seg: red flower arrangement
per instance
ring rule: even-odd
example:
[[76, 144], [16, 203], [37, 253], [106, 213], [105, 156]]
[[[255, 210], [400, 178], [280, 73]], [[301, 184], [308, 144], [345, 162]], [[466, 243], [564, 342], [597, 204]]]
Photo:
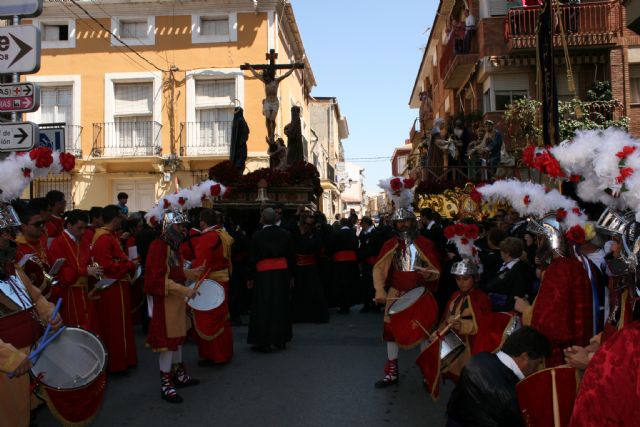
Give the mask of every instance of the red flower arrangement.
[[163, 199], [163, 209], [168, 209], [171, 205], [171, 204], [167, 199]]
[[403, 180], [403, 182], [404, 188], [408, 189], [412, 189], [415, 185], [415, 180], [412, 178], [407, 178]]
[[537, 152], [536, 147], [530, 144], [523, 150], [522, 159], [523, 163], [529, 167], [536, 169], [543, 173], [555, 178], [564, 177], [566, 176], [562, 170], [559, 163], [546, 147], [539, 152]]
[[478, 238], [479, 234], [479, 227], [475, 224], [465, 224], [460, 223], [448, 226], [444, 230], [444, 234], [447, 239], [450, 240], [457, 236], [461, 237], [460, 243], [467, 245], [470, 240], [474, 240]]
[[179, 197], [178, 202], [178, 203], [180, 206], [184, 206], [186, 202], [186, 199], [183, 197]]
[[529, 195], [525, 195], [523, 199], [523, 203], [527, 206], [531, 203], [531, 200]]
[[22, 168], [23, 176], [26, 178], [30, 178], [31, 176], [31, 172], [32, 172], [30, 168]]
[[470, 198], [477, 204], [481, 204], [482, 202], [482, 194], [477, 190], [480, 188], [485, 185], [485, 183], [481, 183], [476, 185], [473, 189], [470, 194]]
[[569, 177], [569, 181], [573, 183], [577, 183], [581, 182], [582, 178], [580, 175], [572, 175]]
[[215, 197], [219, 196], [221, 192], [221, 185], [219, 184], [215, 184], [210, 187], [210, 194]]
[[402, 180], [399, 178], [393, 178], [390, 182], [390, 186], [393, 192], [397, 192], [402, 190], [403, 186]]
[[621, 152], [616, 153], [616, 156], [621, 159], [624, 159], [636, 151], [636, 147], [634, 146], [624, 146]]
[[620, 174], [617, 178], [616, 176], [616, 182], [619, 184], [623, 184], [626, 179], [634, 173], [634, 169], [630, 167], [625, 167], [619, 170]]
[[556, 211], [556, 218], [558, 221], [562, 221], [566, 218], [568, 214], [566, 210], [562, 208], [561, 208]]
[[152, 217], [151, 217], [149, 221], [152, 226], [154, 227], [158, 225], [158, 219], [154, 216]]
[[576, 244], [584, 244], [585, 242], [585, 232], [583, 228], [579, 225], [575, 225], [568, 230], [565, 235], [568, 240]]
[[572, 208], [572, 212], [578, 216], [582, 216], [582, 213], [579, 208]]
[[51, 149], [44, 147], [40, 147], [34, 149], [29, 152], [30, 159], [34, 161], [37, 168], [46, 168], [50, 166], [53, 162], [53, 158]]
[[68, 153], [62, 152], [59, 156], [60, 163], [62, 167], [65, 172], [69, 172], [73, 170], [75, 166], [75, 160], [76, 160], [74, 155]]

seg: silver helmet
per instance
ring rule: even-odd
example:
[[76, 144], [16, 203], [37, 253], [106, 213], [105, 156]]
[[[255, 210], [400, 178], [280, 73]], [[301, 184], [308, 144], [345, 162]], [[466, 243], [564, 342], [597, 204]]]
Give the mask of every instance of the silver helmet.
[[463, 258], [462, 260], [457, 262], [453, 264], [451, 270], [451, 274], [455, 276], [464, 276], [466, 275], [475, 276], [479, 274], [479, 270], [477, 264], [472, 260], [468, 258]]
[[189, 222], [188, 217], [184, 211], [180, 210], [173, 210], [164, 212], [162, 223], [162, 227], [163, 233], [166, 233], [169, 227], [173, 224], [185, 224]]
[[0, 203], [0, 231], [8, 228], [20, 227], [21, 223], [17, 214], [13, 207], [10, 204]]
[[402, 208], [398, 208], [393, 212], [392, 216], [392, 220], [395, 221], [401, 221], [405, 220], [416, 219], [416, 217], [412, 210], [408, 208], [404, 208], [400, 207]]
[[530, 218], [527, 219], [527, 225], [526, 230], [538, 235], [542, 235], [546, 237], [552, 250], [563, 257], [565, 254], [564, 236], [561, 229], [560, 225], [554, 213], [537, 220]]
[[607, 208], [601, 215], [596, 224], [596, 229], [602, 233], [608, 235], [623, 235], [630, 222], [635, 222], [635, 215], [631, 212], [619, 212], [611, 208]]

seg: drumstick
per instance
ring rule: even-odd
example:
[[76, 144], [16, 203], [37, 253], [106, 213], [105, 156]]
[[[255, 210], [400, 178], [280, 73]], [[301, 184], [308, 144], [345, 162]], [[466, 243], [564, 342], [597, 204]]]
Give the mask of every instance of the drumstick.
[[43, 340], [47, 338], [50, 332], [51, 328], [51, 321], [53, 321], [56, 317], [58, 313], [62, 303], [63, 299], [59, 298], [55, 306], [51, 316], [50, 320], [47, 325], [42, 337]]
[[[198, 280], [193, 287], [194, 293], [197, 292], [197, 291], [203, 282], [209, 274], [212, 268], [208, 268]], [[185, 297], [185, 302], [186, 302], [190, 299], [189, 297]], [[204, 266], [206, 265], [206, 261], [203, 265]]]
[[420, 327], [421, 330], [426, 334], [427, 338], [431, 339], [431, 335], [423, 325], [417, 320], [413, 320], [413, 323]]
[[[41, 342], [39, 346], [32, 352], [28, 356], [27, 358], [31, 364], [35, 364], [43, 350], [52, 342], [59, 337], [59, 336], [67, 327], [63, 326], [56, 331], [53, 335]], [[7, 373], [7, 378], [11, 379], [15, 377], [15, 371]]]

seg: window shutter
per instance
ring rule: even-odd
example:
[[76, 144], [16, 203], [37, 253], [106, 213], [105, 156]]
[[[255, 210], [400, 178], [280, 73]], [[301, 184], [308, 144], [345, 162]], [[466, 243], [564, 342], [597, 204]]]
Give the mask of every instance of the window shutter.
[[153, 92], [153, 83], [119, 83], [115, 85], [115, 115], [133, 115], [152, 114]]
[[492, 76], [494, 88], [495, 91], [501, 91], [505, 90], [512, 91], [524, 91], [528, 92], [529, 88], [529, 79], [528, 74], [524, 73], [518, 74], [496, 74]]
[[202, 80], [196, 81], [196, 107], [201, 106], [226, 104], [227, 105], [232, 104], [235, 98], [235, 79], [218, 79], [214, 80]]
[[201, 35], [229, 35], [229, 24], [228, 19], [224, 18], [202, 18], [200, 31]]

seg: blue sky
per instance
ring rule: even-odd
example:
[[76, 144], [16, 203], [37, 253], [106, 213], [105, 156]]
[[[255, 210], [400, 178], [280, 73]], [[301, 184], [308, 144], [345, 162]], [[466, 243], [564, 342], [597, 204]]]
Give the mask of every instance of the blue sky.
[[[409, 108], [408, 103], [423, 53], [428, 37], [427, 29], [431, 26], [438, 4], [436, 0], [398, 0], [389, 2], [378, 0], [291, 0], [307, 54], [317, 81], [317, 86], [311, 94], [315, 96], [337, 96], [342, 114], [347, 117], [350, 133], [349, 138], [343, 141], [346, 158], [390, 157], [395, 147], [404, 143], [418, 111]], [[372, 162], [353, 160], [365, 168], [365, 187], [368, 192], [378, 192], [377, 181], [391, 175], [390, 160]]]

